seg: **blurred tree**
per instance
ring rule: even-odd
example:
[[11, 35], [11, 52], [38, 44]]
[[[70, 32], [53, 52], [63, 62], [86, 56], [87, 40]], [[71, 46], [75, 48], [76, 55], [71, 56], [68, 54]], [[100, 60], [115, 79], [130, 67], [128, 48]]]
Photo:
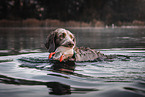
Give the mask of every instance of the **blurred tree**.
[[36, 18], [38, 14], [36, 7], [36, 4], [34, 3], [30, 3], [30, 0], [15, 0], [14, 3], [13, 7], [12, 8], [12, 12], [11, 13], [13, 17], [13, 19], [21, 19], [32, 18]]
[[145, 5], [145, 1], [143, 0], [109, 0], [104, 7], [102, 11], [103, 13], [102, 12], [102, 16], [101, 20], [105, 21], [106, 25], [107, 24], [115, 23], [119, 21], [124, 22], [132, 22], [134, 20], [144, 20], [145, 18], [141, 19], [141, 17], [145, 17], [145, 10], [144, 12]]
[[9, 12], [9, 6], [10, 8], [9, 0], [0, 0], [0, 19], [6, 19]]
[[95, 20], [98, 20], [103, 21], [107, 24], [110, 24], [118, 22], [118, 21], [123, 22], [131, 22], [135, 20], [140, 20], [145, 21], [145, 1], [143, 0], [0, 0], [0, 19], [25, 19], [29, 18], [46, 19], [58, 19], [62, 21], [66, 21], [71, 20], [80, 21], [91, 22]]
[[77, 20], [80, 10], [81, 5], [82, 7], [83, 0], [40, 0], [42, 1], [38, 1], [38, 5], [39, 3], [40, 7], [44, 7], [44, 11], [45, 13], [43, 15], [44, 19], [49, 18], [53, 19], [57, 19], [65, 21], [70, 20]]

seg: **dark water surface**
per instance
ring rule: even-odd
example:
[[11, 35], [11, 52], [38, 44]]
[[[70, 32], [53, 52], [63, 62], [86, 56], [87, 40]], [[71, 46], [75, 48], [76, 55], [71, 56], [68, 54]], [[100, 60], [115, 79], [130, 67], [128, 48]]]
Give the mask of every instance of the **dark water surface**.
[[109, 60], [103, 60], [95, 62], [77, 62], [59, 63], [48, 60], [48, 53], [45, 49], [43, 44], [48, 34], [51, 29], [45, 28], [0, 28], [0, 90], [0, 97], [54, 97], [58, 96], [69, 97], [116, 97], [145, 97], [145, 28], [108, 28], [99, 28], [101, 29], [94, 28], [74, 29], [70, 28], [70, 31], [74, 33], [77, 39], [77, 45], [82, 46], [94, 48], [98, 50], [107, 55], [118, 56]]

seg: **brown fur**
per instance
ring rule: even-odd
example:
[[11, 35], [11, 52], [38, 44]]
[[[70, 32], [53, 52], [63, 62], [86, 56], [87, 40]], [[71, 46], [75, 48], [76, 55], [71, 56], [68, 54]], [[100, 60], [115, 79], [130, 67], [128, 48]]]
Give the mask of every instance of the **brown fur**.
[[[71, 58], [67, 57], [69, 58], [65, 60], [74, 61], [92, 61], [99, 58], [106, 58], [108, 57], [103, 54], [99, 52], [94, 49], [87, 48], [81, 47], [80, 48], [76, 47], [76, 41], [74, 36], [70, 31], [60, 28], [59, 28], [49, 34], [46, 41], [45, 46], [48, 50], [50, 53], [55, 51], [58, 47], [63, 46], [67, 47], [74, 50], [74, 52], [75, 52], [73, 57]], [[62, 36], [64, 32], [66, 32], [64, 33], [69, 35], [64, 35], [66, 37], [61, 37], [61, 34]]]

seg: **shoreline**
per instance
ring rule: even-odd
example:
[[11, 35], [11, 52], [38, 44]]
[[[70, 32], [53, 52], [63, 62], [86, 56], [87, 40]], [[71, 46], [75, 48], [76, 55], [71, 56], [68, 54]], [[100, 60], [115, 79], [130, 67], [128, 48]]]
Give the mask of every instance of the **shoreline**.
[[15, 27], [11, 26], [13, 27], [0, 27], [0, 29], [53, 29], [60, 28], [73, 29], [109, 29], [122, 28], [134, 28], [132, 29], [137, 28], [145, 28], [145, 26], [119, 26], [111, 27], [113, 26], [105, 27], [30, 27], [32, 26], [28, 27]]
[[103, 21], [95, 20], [90, 22], [72, 21], [62, 21], [54, 19], [38, 20], [39, 19], [29, 18], [31, 19], [21, 20], [5, 20], [7, 19], [0, 20], [0, 27], [37, 27], [52, 28], [58, 27], [61, 28], [61, 27], [64, 28], [89, 28], [87, 27], [96, 28], [119, 28], [117, 27], [124, 28], [138, 28], [143, 27], [144, 29], [145, 25], [145, 22], [143, 21], [135, 20], [131, 22], [117, 22], [110, 24], [105, 24], [105, 22]]

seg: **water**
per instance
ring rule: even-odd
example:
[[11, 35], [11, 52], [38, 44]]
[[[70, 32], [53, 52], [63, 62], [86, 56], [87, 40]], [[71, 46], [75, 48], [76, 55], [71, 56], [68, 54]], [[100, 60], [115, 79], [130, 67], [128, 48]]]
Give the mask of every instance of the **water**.
[[17, 97], [54, 97], [60, 95], [66, 96], [77, 97], [116, 97], [116, 95], [120, 97], [144, 97], [145, 95], [145, 33], [145, 29], [143, 28], [127, 29], [129, 28], [101, 29], [69, 29], [76, 35], [77, 41], [77, 45], [82, 46], [94, 48], [98, 50], [107, 55], [118, 56], [114, 58], [109, 60], [102, 60], [95, 62], [78, 62], [58, 63], [52, 62], [47, 59], [49, 54], [44, 48], [43, 43], [45, 40], [46, 36], [51, 29], [45, 28], [35, 28], [37, 29], [27, 28], [11, 28], [7, 29], [0, 29], [1, 36], [0, 37], [1, 55], [0, 58], [0, 97], [10, 97], [8, 96]]

